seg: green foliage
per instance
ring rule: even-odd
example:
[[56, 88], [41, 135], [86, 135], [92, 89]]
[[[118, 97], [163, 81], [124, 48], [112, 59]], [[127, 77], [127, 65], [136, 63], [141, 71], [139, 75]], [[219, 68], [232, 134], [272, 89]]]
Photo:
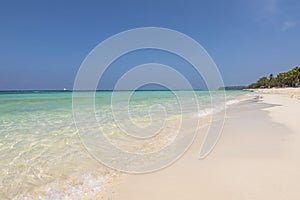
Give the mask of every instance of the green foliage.
[[296, 66], [298, 67], [295, 67], [291, 70], [287, 72], [279, 73], [275, 78], [273, 74], [270, 74], [269, 77], [264, 77], [260, 78], [257, 82], [249, 85], [248, 88], [262, 88], [281, 87], [296, 87], [300, 86], [300, 67]]
[[220, 87], [219, 90], [242, 90], [248, 88], [245, 86], [227, 86], [223, 87]]

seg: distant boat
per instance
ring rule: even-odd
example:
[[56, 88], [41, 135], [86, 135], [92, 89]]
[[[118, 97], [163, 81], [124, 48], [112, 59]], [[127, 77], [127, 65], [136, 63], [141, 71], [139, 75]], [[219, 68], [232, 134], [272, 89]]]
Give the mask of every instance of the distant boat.
[[66, 87], [65, 89], [64, 87], [63, 91], [67, 91]]

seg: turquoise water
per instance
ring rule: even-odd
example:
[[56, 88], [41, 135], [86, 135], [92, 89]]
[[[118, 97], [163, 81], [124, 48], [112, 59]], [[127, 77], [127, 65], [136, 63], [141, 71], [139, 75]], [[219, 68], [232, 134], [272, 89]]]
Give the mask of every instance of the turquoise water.
[[[74, 123], [72, 111], [72, 92], [40, 92], [0, 92], [0, 199], [85, 199], [94, 198], [99, 194], [120, 175], [117, 171], [109, 169], [95, 160], [88, 154], [80, 140]], [[172, 120], [174, 116], [181, 114], [178, 101], [171, 91], [139, 91], [134, 93], [129, 103], [130, 121], [137, 126], [146, 127], [154, 120], [159, 121], [166, 116], [161, 113], [161, 107], [165, 109], [168, 119]], [[114, 121], [111, 111], [111, 92], [97, 92], [95, 100], [95, 111], [99, 127], [115, 137], [120, 138], [120, 132]], [[193, 105], [183, 112], [199, 117], [210, 113], [210, 97], [208, 91], [197, 91], [196, 95], [201, 111], [195, 111]], [[129, 119], [122, 115], [127, 112], [126, 101], [121, 96], [127, 92], [117, 92], [119, 97], [118, 101], [114, 106], [121, 124], [126, 124]], [[227, 91], [227, 105], [237, 103], [240, 97], [248, 93], [243, 91]], [[149, 118], [149, 108], [153, 105], [157, 105], [158, 114], [153, 119]], [[183, 97], [188, 91], [179, 91]]]

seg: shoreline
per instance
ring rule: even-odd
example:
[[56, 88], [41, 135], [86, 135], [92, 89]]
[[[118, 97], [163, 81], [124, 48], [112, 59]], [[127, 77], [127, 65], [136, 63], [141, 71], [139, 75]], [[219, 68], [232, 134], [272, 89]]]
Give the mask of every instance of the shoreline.
[[282, 95], [271, 94], [257, 90], [258, 97], [251, 100], [247, 100], [232, 106], [228, 109], [227, 118], [222, 136], [216, 147], [211, 154], [205, 160], [198, 160], [198, 154], [202, 138], [200, 133], [194, 143], [184, 156], [171, 166], [165, 169], [151, 174], [135, 175], [129, 175], [111, 188], [111, 196], [108, 198], [117, 199], [197, 199], [203, 198], [206, 199], [271, 199], [300, 199], [298, 181], [300, 174], [298, 169], [300, 166], [300, 158], [297, 156], [300, 151], [299, 142], [300, 144], [300, 128], [293, 114], [288, 115], [293, 109], [293, 113], [299, 113], [300, 109], [300, 101], [287, 97], [291, 93], [287, 92]]
[[[48, 95], [32, 93], [32, 95], [3, 95], [1, 107], [4, 108], [1, 118], [4, 122], [1, 130], [3, 158], [1, 164], [3, 169], [1, 179], [3, 184], [1, 186], [0, 198], [5, 199], [50, 199], [54, 198], [89, 199], [103, 199], [102, 196], [106, 193], [110, 194], [113, 187], [124, 179], [125, 181], [127, 176], [120, 173], [105, 166], [96, 160], [87, 152], [79, 138], [74, 125], [70, 104], [71, 100], [68, 93], [62, 92], [61, 93]], [[200, 94], [198, 99], [203, 100], [203, 109], [196, 112], [192, 109], [184, 114], [187, 120], [185, 134], [190, 125], [190, 118], [195, 119], [201, 116], [200, 125], [205, 127], [206, 122], [210, 117], [210, 113], [219, 112], [222, 106], [213, 108], [207, 107], [209, 94], [205, 92]], [[229, 94], [226, 105], [231, 105], [237, 102], [236, 98], [240, 97], [241, 93], [235, 92]], [[175, 121], [166, 127], [166, 131], [172, 134], [173, 131], [167, 131], [180, 124], [176, 122], [175, 115], [171, 115], [170, 122]], [[168, 142], [168, 135], [162, 134], [161, 140], [153, 140], [153, 147], [160, 142]], [[118, 144], [122, 147], [134, 148], [139, 146], [125, 146], [127, 141], [121, 139]], [[149, 95], [147, 94], [142, 97], [149, 100]], [[111, 124], [102, 127], [111, 127]], [[118, 131], [115, 138], [118, 138]], [[137, 150], [144, 150], [144, 147]], [[105, 117], [106, 112], [103, 112]]]

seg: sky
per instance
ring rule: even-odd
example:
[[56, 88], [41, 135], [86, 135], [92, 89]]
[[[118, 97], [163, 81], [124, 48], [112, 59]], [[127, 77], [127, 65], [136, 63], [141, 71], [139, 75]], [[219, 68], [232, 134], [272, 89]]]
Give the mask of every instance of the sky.
[[[181, 1], [175, 0], [138, 0], [118, 1], [114, 0], [106, 1], [30, 1], [1, 0], [0, 5], [0, 90], [39, 90], [72, 89], [76, 74], [81, 64], [92, 49], [109, 37], [120, 32], [139, 27], [160, 27], [172, 29], [184, 33], [202, 45], [212, 58], [220, 70], [225, 85], [246, 85], [256, 81], [260, 77], [271, 73], [276, 74], [300, 64], [299, 48], [300, 44], [300, 2], [296, 0], [206, 0]], [[204, 87], [202, 82], [197, 83], [197, 75], [182, 61], [174, 62], [173, 57], [163, 53], [158, 57], [159, 52], [147, 51], [152, 56], [145, 56], [147, 52], [137, 52], [136, 57], [129, 55], [126, 62], [118, 61], [109, 70], [99, 84], [99, 88], [106, 89], [112, 88], [116, 80], [134, 64], [153, 62], [150, 58], [155, 57], [154, 61], [177, 65], [176, 68], [198, 87]]]

